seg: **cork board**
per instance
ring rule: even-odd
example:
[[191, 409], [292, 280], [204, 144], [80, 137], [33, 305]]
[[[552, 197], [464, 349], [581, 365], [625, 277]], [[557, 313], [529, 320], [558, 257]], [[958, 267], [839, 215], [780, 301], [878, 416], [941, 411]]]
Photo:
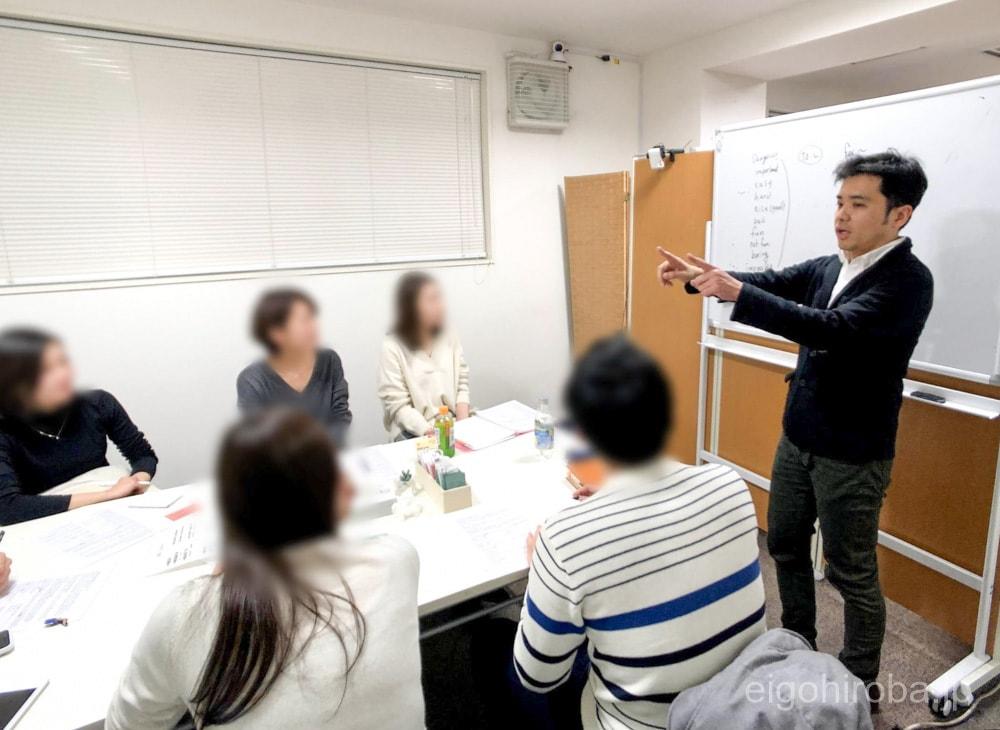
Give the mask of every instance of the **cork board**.
[[564, 178], [567, 258], [573, 353], [577, 356], [598, 338], [623, 330], [625, 325], [627, 294], [627, 259], [629, 184], [628, 172], [617, 172]]

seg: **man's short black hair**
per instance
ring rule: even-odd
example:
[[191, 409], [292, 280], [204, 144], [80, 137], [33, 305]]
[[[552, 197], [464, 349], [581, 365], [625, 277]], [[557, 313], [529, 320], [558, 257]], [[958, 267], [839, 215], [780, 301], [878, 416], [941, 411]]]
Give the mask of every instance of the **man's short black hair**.
[[576, 363], [565, 389], [565, 400], [571, 416], [595, 449], [608, 458], [618, 463], [635, 464], [652, 459], [661, 452], [672, 425], [672, 398], [669, 384], [659, 366], [648, 354], [620, 334], [596, 341]]
[[880, 191], [888, 200], [888, 210], [904, 205], [918, 206], [928, 186], [927, 177], [919, 161], [915, 158], [902, 155], [896, 150], [890, 149], [884, 152], [868, 155], [852, 155], [840, 163], [835, 170], [835, 180], [840, 182], [847, 178], [859, 175], [871, 175], [881, 178]]

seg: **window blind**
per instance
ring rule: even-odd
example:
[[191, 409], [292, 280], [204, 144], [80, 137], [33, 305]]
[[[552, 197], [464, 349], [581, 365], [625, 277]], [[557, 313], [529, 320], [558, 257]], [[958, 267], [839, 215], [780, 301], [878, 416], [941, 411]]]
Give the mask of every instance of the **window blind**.
[[0, 286], [285, 269], [486, 258], [487, 252], [484, 197], [481, 78], [478, 73], [204, 45], [4, 21], [0, 38]]

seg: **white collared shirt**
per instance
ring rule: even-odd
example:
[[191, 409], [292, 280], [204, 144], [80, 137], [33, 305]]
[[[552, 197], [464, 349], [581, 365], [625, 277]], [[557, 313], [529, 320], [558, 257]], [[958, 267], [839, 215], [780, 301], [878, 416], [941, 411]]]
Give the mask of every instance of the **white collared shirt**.
[[859, 275], [873, 265], [904, 240], [902, 236], [898, 238], [861, 255], [855, 257], [849, 261], [843, 251], [838, 251], [842, 266], [828, 302], [828, 306], [832, 303], [849, 283]]

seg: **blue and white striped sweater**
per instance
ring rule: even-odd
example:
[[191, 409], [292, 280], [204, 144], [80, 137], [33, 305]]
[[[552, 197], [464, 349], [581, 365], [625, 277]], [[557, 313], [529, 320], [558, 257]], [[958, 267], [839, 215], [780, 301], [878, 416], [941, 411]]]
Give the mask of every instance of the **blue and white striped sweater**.
[[515, 666], [523, 684], [534, 691], [547, 692], [567, 680], [576, 649], [587, 639], [592, 671], [581, 702], [584, 728], [640, 730], [665, 727], [669, 704], [681, 690], [708, 679], [733, 659], [743, 647], [764, 631], [764, 592], [760, 576], [754, 507], [747, 487], [733, 470], [719, 465], [685, 466], [664, 459], [614, 475], [596, 496], [560, 512], [545, 523], [536, 546], [514, 652]]

